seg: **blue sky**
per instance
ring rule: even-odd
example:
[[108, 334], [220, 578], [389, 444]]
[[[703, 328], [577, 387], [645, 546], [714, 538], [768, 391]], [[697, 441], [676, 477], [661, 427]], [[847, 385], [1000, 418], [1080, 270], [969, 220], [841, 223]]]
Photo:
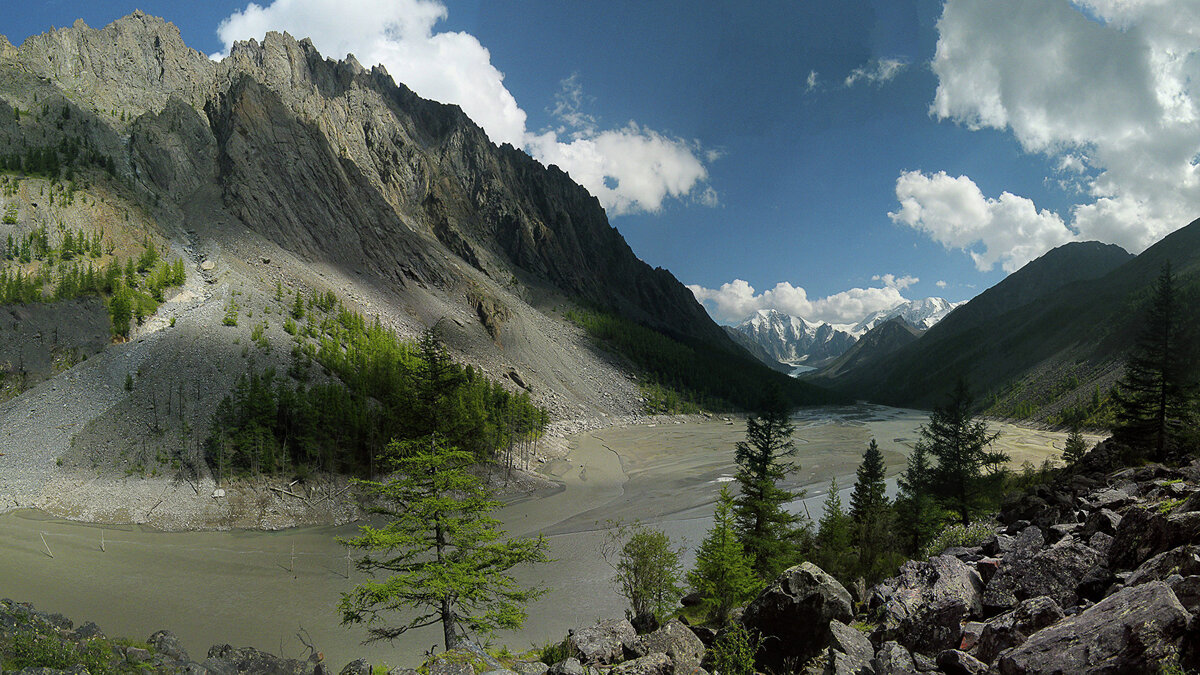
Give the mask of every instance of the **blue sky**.
[[7, 9], [0, 28], [13, 42], [80, 17], [96, 28], [137, 7], [175, 22], [188, 44], [210, 55], [225, 52], [230, 42], [277, 29], [310, 36], [327, 56], [353, 51], [366, 66], [382, 60], [394, 76], [427, 97], [459, 103], [496, 140], [508, 140], [548, 163], [558, 163], [597, 195], [638, 256], [691, 285], [716, 319], [729, 323], [758, 308], [773, 307], [812, 319], [843, 323], [911, 297], [968, 299], [1055, 245], [1080, 238], [1114, 242], [1136, 252], [1200, 214], [1200, 113], [1200, 12], [1195, 3], [1159, 3], [1142, 0], [831, 0], [824, 2], [484, 2], [480, 0], [268, 0], [260, 6], [218, 2], [27, 3]]

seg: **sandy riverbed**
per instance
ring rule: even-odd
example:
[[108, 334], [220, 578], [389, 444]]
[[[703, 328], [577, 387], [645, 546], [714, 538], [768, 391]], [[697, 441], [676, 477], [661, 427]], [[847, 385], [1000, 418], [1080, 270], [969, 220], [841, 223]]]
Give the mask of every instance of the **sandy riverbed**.
[[[245, 531], [164, 533], [137, 526], [103, 528], [49, 518], [39, 512], [21, 511], [0, 515], [0, 595], [33, 603], [43, 610], [63, 612], [77, 621], [95, 620], [107, 633], [143, 639], [159, 627], [176, 631], [194, 656], [202, 658], [211, 644], [230, 641], [297, 656], [303, 649], [295, 634], [302, 626], [336, 669], [358, 655], [393, 665], [412, 664], [439, 639], [438, 631], [426, 629], [389, 645], [359, 646], [363, 631], [341, 627], [335, 608], [339, 596], [359, 578], [346, 572], [345, 554], [335, 537], [353, 534], [354, 526], [300, 528], [276, 532]], [[547, 534], [556, 563], [518, 574], [525, 580], [545, 584], [550, 593], [530, 606], [530, 620], [523, 631], [496, 637], [516, 650], [562, 637], [568, 628], [623, 614], [624, 605], [609, 582], [612, 572], [598, 553], [610, 520], [640, 520], [660, 528], [691, 553], [708, 526], [713, 497], [733, 473], [733, 445], [744, 436], [743, 424], [715, 421], [608, 428], [572, 436], [568, 456], [544, 467], [563, 485], [511, 503], [499, 515], [512, 534]], [[809, 410], [796, 418], [799, 469], [791, 482], [808, 490], [808, 509], [816, 515], [831, 477], [847, 490], [870, 437], [878, 439], [892, 475], [901, 470], [924, 413], [877, 407]], [[1014, 465], [1059, 454], [1065, 435], [994, 424], [1002, 432], [1001, 447], [1013, 455]]]

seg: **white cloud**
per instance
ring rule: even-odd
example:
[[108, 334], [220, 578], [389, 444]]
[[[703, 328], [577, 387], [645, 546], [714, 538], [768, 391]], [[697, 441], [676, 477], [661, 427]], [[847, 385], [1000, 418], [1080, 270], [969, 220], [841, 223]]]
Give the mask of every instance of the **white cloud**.
[[457, 105], [497, 143], [509, 143], [527, 150], [541, 162], [557, 164], [598, 198], [611, 215], [660, 210], [666, 200], [692, 198], [690, 202], [715, 206], [718, 197], [708, 184], [706, 162], [713, 161], [713, 154], [702, 151], [697, 142], [678, 139], [633, 122], [611, 129], [601, 129], [593, 117], [583, 112], [587, 101], [575, 74], [566, 79], [551, 111], [563, 126], [535, 134], [526, 129], [527, 117], [504, 84], [504, 75], [490, 61], [490, 52], [470, 33], [437, 30], [437, 24], [447, 16], [447, 8], [438, 0], [276, 0], [264, 6], [253, 3], [225, 18], [216, 30], [228, 53], [234, 41], [261, 37], [268, 31], [286, 31], [298, 37], [309, 37], [322, 54], [340, 58], [352, 52], [363, 65], [382, 63], [393, 77], [424, 97]]
[[718, 289], [709, 289], [695, 284], [687, 286], [715, 320], [727, 323], [737, 322], [761, 309], [773, 309], [814, 322], [826, 322], [836, 324], [854, 324], [876, 311], [891, 309], [907, 301], [901, 293], [902, 288], [917, 280], [905, 276], [898, 280], [891, 274], [875, 277], [881, 281], [889, 278], [893, 281], [881, 288], [854, 288], [819, 299], [810, 299], [805, 289], [781, 281], [773, 288], [759, 293], [746, 281], [739, 279], [723, 284]]
[[814, 70], [811, 69], [806, 79], [806, 92], [810, 92], [816, 89], [819, 84], [818, 73]]
[[861, 81], [873, 85], [881, 85], [893, 79], [908, 65], [905, 61], [897, 59], [877, 59], [852, 71], [844, 80], [844, 86], [848, 88]]
[[999, 262], [1005, 271], [1011, 272], [1050, 249], [1073, 239], [1075, 235], [1057, 214], [1036, 208], [1031, 200], [1004, 191], [998, 199], [985, 197], [975, 183], [966, 176], [951, 177], [944, 172], [927, 175], [918, 171], [906, 171], [897, 179], [896, 194], [901, 206], [899, 211], [888, 213], [892, 220], [926, 233], [946, 247], [968, 251], [980, 271], [989, 271]]
[[1162, 0], [947, 0], [938, 25], [939, 38], [932, 66], [939, 83], [930, 111], [938, 118], [952, 120], [973, 129], [992, 128], [1011, 132], [1026, 152], [1046, 154], [1068, 178], [1060, 184], [1085, 198], [1069, 210], [1070, 226], [1083, 238], [1113, 242], [1136, 252], [1193, 219], [1200, 210], [1200, 16], [1200, 3]]
[[894, 274], [890, 274], [876, 275], [872, 276], [872, 281], [882, 281], [885, 286], [895, 288], [902, 291], [909, 286], [919, 282], [919, 278], [907, 275], [897, 278]]
[[947, 282], [943, 280], [937, 280], [939, 281], [935, 282], [935, 286], [939, 288], [939, 289], [943, 289], [947, 287]]

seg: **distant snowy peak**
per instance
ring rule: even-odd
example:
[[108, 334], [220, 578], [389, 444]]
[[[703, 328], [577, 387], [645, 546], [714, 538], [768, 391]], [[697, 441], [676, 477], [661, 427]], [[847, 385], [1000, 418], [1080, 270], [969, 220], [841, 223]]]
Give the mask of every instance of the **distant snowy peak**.
[[940, 321], [963, 302], [954, 303], [942, 298], [932, 297], [922, 299], [912, 300], [888, 310], [883, 310], [873, 313], [851, 328], [849, 332], [858, 337], [880, 324], [895, 317], [900, 317], [917, 329], [926, 330]]
[[764, 349], [773, 358], [779, 361], [793, 363], [822, 360], [839, 355], [854, 344], [855, 337], [843, 330], [825, 323], [810, 323], [801, 318], [771, 309], [758, 311], [733, 328]]

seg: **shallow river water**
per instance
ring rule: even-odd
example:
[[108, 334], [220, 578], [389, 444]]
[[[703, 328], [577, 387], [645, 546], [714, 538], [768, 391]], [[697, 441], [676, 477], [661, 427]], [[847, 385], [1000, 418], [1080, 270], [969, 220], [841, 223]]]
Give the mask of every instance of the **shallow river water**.
[[[97, 526], [59, 520], [34, 510], [0, 515], [0, 596], [32, 603], [43, 611], [62, 612], [77, 622], [94, 621], [109, 635], [143, 639], [162, 627], [176, 632], [195, 660], [202, 660], [212, 644], [248, 645], [298, 658], [305, 650], [296, 635], [302, 629], [335, 669], [360, 656], [388, 665], [415, 665], [424, 651], [440, 642], [440, 631], [429, 627], [389, 644], [359, 645], [366, 631], [340, 626], [336, 605], [341, 595], [360, 579], [336, 538], [355, 534], [356, 526], [303, 528], [276, 532], [247, 531], [164, 533], [136, 526]], [[499, 516], [513, 535], [547, 534], [555, 562], [517, 573], [523, 581], [542, 583], [550, 592], [529, 607], [530, 618], [524, 630], [496, 635], [495, 641], [518, 651], [564, 636], [568, 628], [623, 615], [624, 604], [610, 583], [612, 571], [599, 552], [611, 521], [641, 521], [664, 530], [685, 550], [685, 563], [690, 566], [694, 549], [710, 524], [711, 506], [719, 487], [732, 478], [734, 443], [744, 437], [744, 423], [709, 422], [609, 428], [573, 437], [569, 456], [542, 468], [562, 482], [562, 487], [507, 504]], [[900, 471], [926, 413], [873, 406], [809, 409], [795, 416], [799, 469], [792, 477], [792, 487], [804, 487], [808, 496], [791, 507], [818, 517], [831, 477], [846, 491], [870, 438], [877, 438], [892, 476]], [[1066, 435], [993, 423], [1014, 465], [1059, 455]]]

